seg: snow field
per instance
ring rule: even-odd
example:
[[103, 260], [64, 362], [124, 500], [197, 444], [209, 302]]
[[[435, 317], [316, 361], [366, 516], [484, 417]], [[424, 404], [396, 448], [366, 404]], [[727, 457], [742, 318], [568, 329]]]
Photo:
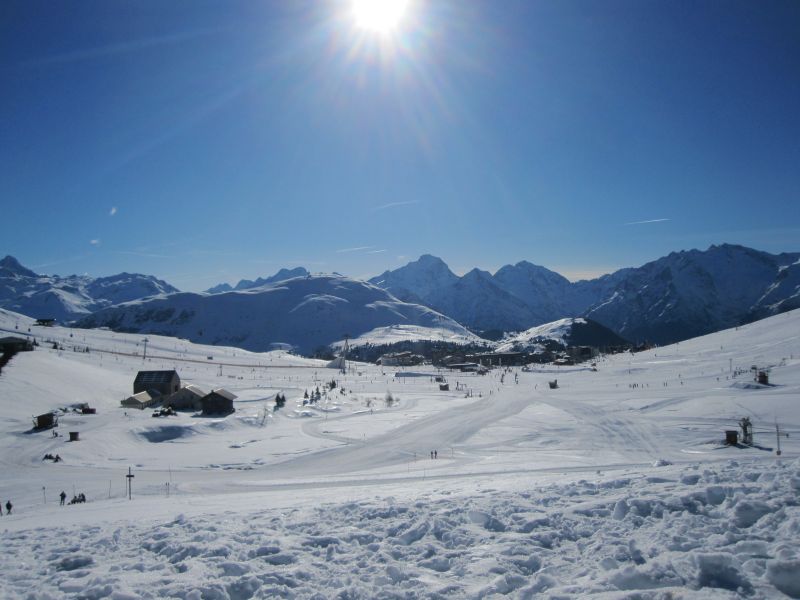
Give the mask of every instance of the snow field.
[[649, 471], [538, 485], [526, 478], [479, 481], [478, 489], [467, 492], [438, 487], [389, 497], [269, 509], [269, 495], [251, 494], [249, 500], [233, 497], [229, 510], [203, 514], [179, 514], [153, 522], [148, 516], [117, 507], [128, 518], [104, 522], [6, 531], [3, 536], [5, 551], [0, 557], [0, 596], [14, 598], [33, 593], [35, 598], [256, 598], [491, 597], [505, 595], [521, 598], [596, 595], [603, 597], [667, 597], [668, 591], [678, 597], [799, 597], [797, 540], [800, 530], [800, 462], [775, 462], [767, 468], [760, 462], [729, 462], [707, 467], [651, 467]]
[[[595, 372], [581, 367], [541, 367], [529, 372], [495, 370], [486, 375], [445, 373], [452, 390], [441, 392], [429, 373], [356, 364], [346, 375], [284, 352], [254, 353], [148, 335], [147, 361], [143, 360], [143, 337], [98, 330], [38, 329], [39, 350], [18, 354], [0, 374], [0, 398], [6, 418], [0, 424], [0, 500], [14, 501], [13, 515], [0, 517], [0, 598], [181, 598], [566, 597], [798, 597], [800, 461], [800, 310], [738, 328], [642, 353], [604, 357]], [[119, 407], [140, 368], [177, 368], [183, 381], [208, 389], [224, 386], [237, 394], [236, 413], [226, 418], [203, 418], [188, 412], [164, 419]], [[720, 440], [744, 415], [754, 420], [755, 448], [724, 447]], [[31, 415], [63, 407], [58, 439], [45, 432], [29, 433]], [[314, 406], [302, 406], [303, 394], [335, 378], [338, 386]], [[774, 387], [754, 386], [749, 368], [769, 368]], [[59, 507], [56, 494], [86, 492], [87, 504]], [[99, 414], [78, 415], [67, 408], [75, 402], [89, 402]], [[0, 313], [0, 329], [13, 332], [19, 317]], [[782, 458], [775, 457], [775, 422], [790, 436], [781, 438]], [[269, 414], [276, 392], [287, 394], [286, 408]], [[124, 475], [133, 467], [133, 501], [126, 500]], [[62, 455], [62, 464], [40, 460], [48, 452]], [[66, 442], [66, 431], [81, 431], [81, 442]], [[75, 344], [90, 346], [90, 353], [72, 351]], [[560, 389], [550, 390], [546, 381], [558, 378]], [[57, 340], [64, 349], [54, 350], [44, 339]], [[397, 402], [386, 406], [387, 390]]]

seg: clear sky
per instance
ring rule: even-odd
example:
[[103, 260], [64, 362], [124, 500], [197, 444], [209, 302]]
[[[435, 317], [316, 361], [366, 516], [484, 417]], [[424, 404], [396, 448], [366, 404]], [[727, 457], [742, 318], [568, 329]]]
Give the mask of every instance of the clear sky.
[[458, 273], [476, 266], [490, 270], [525, 259], [574, 278], [642, 264], [670, 252], [729, 241], [773, 252], [800, 250], [800, 2], [639, 0], [410, 0], [399, 22], [387, 33], [362, 27], [349, 1], [82, 0], [78, 2], [4, 0], [0, 10], [0, 253], [43, 273], [106, 275], [126, 270], [154, 274], [188, 291], [273, 273], [283, 266], [369, 277], [428, 253], [440, 256]]

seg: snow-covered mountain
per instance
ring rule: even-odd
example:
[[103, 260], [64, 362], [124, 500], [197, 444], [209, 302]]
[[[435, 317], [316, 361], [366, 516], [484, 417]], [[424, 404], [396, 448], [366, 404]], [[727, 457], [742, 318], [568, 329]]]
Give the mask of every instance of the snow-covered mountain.
[[418, 260], [392, 271], [387, 271], [376, 277], [371, 278], [369, 282], [389, 291], [397, 298], [408, 301], [430, 304], [431, 296], [458, 282], [460, 278], [453, 273], [442, 259], [425, 253]]
[[507, 265], [498, 270], [494, 275], [494, 280], [500, 288], [522, 300], [526, 303], [535, 319], [540, 322], [548, 322], [575, 312], [571, 304], [570, 283], [565, 277], [546, 268], [526, 261], [521, 261], [514, 265]]
[[207, 292], [211, 294], [250, 289], [277, 282], [297, 277], [306, 276], [310, 274], [304, 267], [298, 267], [293, 269], [282, 268], [274, 275], [264, 278], [257, 278], [255, 281], [251, 280], [241, 279], [234, 287], [227, 283], [222, 283], [208, 289]]
[[420, 259], [394, 271], [388, 271], [369, 281], [407, 301], [423, 303], [451, 317], [460, 323], [477, 330], [490, 329], [508, 330], [518, 328], [520, 322], [529, 322], [537, 319], [524, 301], [501, 288], [488, 272], [474, 269], [461, 277], [456, 276], [441, 259], [430, 255], [422, 255]]
[[499, 269], [495, 274], [474, 270], [458, 279], [440, 259], [427, 256], [396, 271], [385, 273], [372, 282], [409, 297], [414, 297], [475, 330], [500, 329], [523, 330], [565, 317], [587, 316], [632, 341], [649, 341], [663, 344], [705, 334], [800, 306], [800, 253], [771, 254], [739, 246], [727, 244], [700, 250], [676, 252], [637, 268], [627, 268], [599, 278], [572, 283], [556, 273], [525, 261]]
[[40, 275], [24, 267], [13, 256], [7, 256], [0, 261], [0, 307], [37, 318], [54, 318], [60, 321], [68, 321], [115, 304], [157, 295], [173, 293], [179, 291], [169, 284], [152, 276], [147, 275], [123, 273], [106, 277]]
[[402, 302], [384, 290], [365, 282], [339, 276], [328, 275], [299, 277], [247, 290], [213, 294], [182, 293], [128, 303], [102, 310], [81, 320], [77, 326], [86, 328], [107, 327], [117, 331], [170, 335], [213, 345], [231, 345], [255, 351], [269, 350], [279, 344], [288, 344], [300, 351], [307, 353], [341, 340], [347, 335], [356, 338], [375, 329], [392, 325], [409, 325], [441, 330], [449, 336], [455, 335], [465, 339], [472, 337], [466, 329], [451, 319], [425, 306]]
[[494, 329], [505, 331], [517, 328], [519, 323], [536, 322], [536, 317], [524, 301], [501, 288], [489, 272], [473, 269], [450, 285], [434, 291], [428, 296], [429, 305], [439, 311], [452, 317], [459, 322], [475, 330], [487, 330]]
[[735, 245], [712, 246], [706, 251], [694, 250], [674, 253], [628, 272], [602, 297], [581, 313], [603, 324], [629, 339], [669, 343], [721, 330], [751, 320], [753, 314], [764, 316], [785, 310], [797, 303], [797, 278], [791, 266], [800, 257], [798, 253], [775, 255]]
[[601, 348], [612, 346], [621, 346], [627, 344], [627, 340], [623, 339], [608, 328], [592, 320], [581, 318], [566, 318], [534, 327], [501, 341], [497, 347], [497, 352], [528, 351], [533, 351], [553, 345], [565, 348], [569, 346], [592, 346]]

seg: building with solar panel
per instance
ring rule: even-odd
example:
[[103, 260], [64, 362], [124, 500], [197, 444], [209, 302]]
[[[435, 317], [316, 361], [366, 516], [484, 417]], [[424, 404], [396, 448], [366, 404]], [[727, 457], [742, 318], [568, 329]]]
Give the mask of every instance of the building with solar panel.
[[156, 392], [164, 396], [172, 394], [180, 389], [180, 378], [175, 370], [165, 370], [161, 371], [139, 371], [134, 381], [133, 388], [133, 393], [137, 394], [144, 391], [151, 392]]

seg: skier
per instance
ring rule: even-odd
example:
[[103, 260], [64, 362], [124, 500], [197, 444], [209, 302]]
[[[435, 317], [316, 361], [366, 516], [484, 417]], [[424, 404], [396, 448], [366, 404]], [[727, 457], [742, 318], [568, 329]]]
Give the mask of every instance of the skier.
[[60, 494], [60, 505], [62, 506], [65, 504], [66, 494], [63, 490], [62, 491]]
[[13, 505], [12, 504], [10, 500], [8, 500], [5, 505], [7, 514], [9, 515], [11, 514]]

